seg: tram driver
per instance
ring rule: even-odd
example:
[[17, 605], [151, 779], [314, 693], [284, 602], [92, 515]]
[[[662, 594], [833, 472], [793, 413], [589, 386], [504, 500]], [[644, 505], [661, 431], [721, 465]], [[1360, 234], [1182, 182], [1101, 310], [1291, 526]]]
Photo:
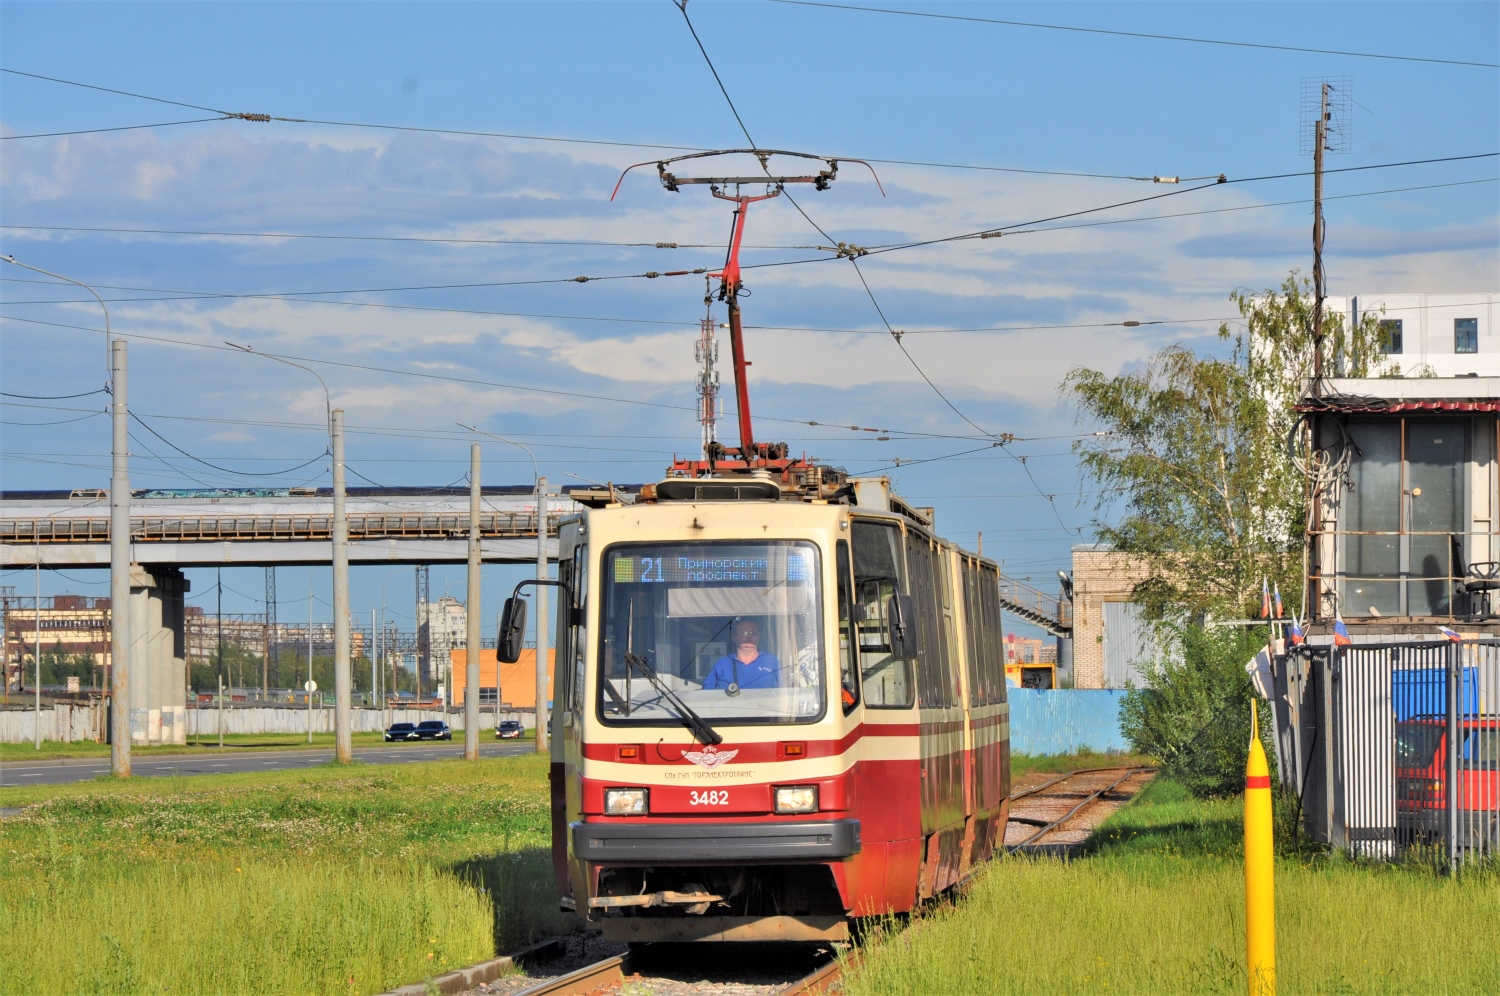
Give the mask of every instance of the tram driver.
[[773, 653], [760, 651], [761, 636], [759, 626], [754, 620], [742, 618], [734, 620], [731, 630], [731, 639], [734, 652], [720, 657], [703, 681], [703, 689], [722, 689], [732, 694], [743, 688], [777, 688], [780, 684], [781, 663]]

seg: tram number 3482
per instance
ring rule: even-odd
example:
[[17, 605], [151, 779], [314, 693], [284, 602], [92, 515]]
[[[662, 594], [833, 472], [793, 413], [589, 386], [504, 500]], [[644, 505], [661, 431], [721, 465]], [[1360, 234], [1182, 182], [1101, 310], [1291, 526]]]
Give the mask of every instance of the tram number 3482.
[[729, 794], [727, 790], [706, 790], [702, 791], [694, 790], [689, 793], [689, 804], [695, 806], [727, 806], [729, 802]]

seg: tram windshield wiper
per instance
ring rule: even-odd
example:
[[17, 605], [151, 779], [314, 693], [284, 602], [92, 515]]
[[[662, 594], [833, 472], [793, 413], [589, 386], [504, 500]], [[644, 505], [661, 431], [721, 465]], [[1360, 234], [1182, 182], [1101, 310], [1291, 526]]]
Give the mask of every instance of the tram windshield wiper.
[[627, 667], [632, 667], [644, 675], [656, 690], [675, 708], [684, 724], [689, 728], [702, 743], [709, 746], [715, 746], [723, 742], [723, 737], [701, 716], [678, 697], [666, 684], [643, 656], [633, 653], [626, 653], [624, 659]]

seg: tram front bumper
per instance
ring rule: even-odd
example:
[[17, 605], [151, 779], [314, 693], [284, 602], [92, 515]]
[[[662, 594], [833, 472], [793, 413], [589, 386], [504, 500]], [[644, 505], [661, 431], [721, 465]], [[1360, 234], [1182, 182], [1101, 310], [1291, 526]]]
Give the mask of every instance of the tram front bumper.
[[761, 823], [657, 823], [635, 822], [570, 824], [574, 858], [591, 863], [657, 863], [818, 861], [837, 860], [860, 853], [860, 822], [854, 818], [828, 821]]

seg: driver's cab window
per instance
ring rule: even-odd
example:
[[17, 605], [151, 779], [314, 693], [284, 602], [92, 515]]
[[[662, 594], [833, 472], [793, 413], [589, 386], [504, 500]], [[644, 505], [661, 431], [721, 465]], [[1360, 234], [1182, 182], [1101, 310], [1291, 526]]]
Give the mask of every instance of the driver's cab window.
[[899, 530], [895, 524], [868, 520], [855, 520], [852, 526], [854, 581], [854, 614], [862, 689], [866, 706], [873, 708], [907, 708], [912, 705], [914, 688], [910, 661], [895, 660], [892, 654], [890, 608], [891, 598], [903, 589]]

